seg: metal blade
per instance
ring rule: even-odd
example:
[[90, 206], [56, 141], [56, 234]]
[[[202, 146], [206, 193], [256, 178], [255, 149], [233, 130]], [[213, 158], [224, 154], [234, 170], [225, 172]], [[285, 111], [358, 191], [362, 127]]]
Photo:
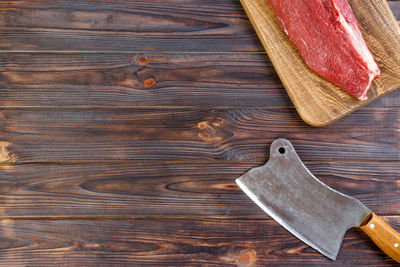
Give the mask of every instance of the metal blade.
[[290, 142], [285, 139], [276, 139], [271, 146], [269, 161], [263, 166], [252, 169], [237, 179], [236, 182], [243, 191], [260, 207], [269, 215], [294, 235], [307, 244], [331, 259], [335, 260], [340, 248], [345, 232], [350, 228], [359, 226], [371, 212], [368, 208], [355, 198], [350, 197], [328, 187], [311, 174], [301, 161]]

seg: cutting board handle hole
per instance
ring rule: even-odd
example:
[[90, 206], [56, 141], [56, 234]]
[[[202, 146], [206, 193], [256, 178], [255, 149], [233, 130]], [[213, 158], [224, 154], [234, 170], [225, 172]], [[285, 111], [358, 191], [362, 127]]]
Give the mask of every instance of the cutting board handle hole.
[[280, 147], [278, 150], [280, 154], [284, 154], [286, 151], [284, 147]]

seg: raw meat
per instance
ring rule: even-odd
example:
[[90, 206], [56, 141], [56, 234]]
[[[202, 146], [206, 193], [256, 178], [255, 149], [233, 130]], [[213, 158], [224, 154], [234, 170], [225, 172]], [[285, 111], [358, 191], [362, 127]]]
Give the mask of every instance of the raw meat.
[[347, 0], [269, 0], [273, 7], [280, 23], [283, 29], [298, 49], [305, 62], [312, 70], [349, 93], [356, 98], [360, 100], [367, 100], [367, 93], [373, 80], [380, 76], [380, 70], [376, 63], [363, 38], [356, 19], [352, 10]]

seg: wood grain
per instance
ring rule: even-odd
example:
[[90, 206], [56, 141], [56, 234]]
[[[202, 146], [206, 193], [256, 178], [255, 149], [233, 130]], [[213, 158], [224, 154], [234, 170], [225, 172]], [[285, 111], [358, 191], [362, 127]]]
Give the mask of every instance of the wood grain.
[[[92, 106], [112, 107], [121, 106], [190, 106], [195, 107], [214, 106], [248, 107], [282, 107], [293, 106], [273, 67], [263, 54], [128, 54], [66, 53], [59, 54], [45, 53], [0, 53], [0, 106], [15, 106], [19, 107], [34, 106], [69, 106], [73, 107]], [[396, 91], [371, 104], [375, 107], [400, 107], [400, 92]], [[155, 82], [149, 86], [150, 80]]]
[[[0, 189], [1, 199], [0, 218], [66, 216], [111, 216], [168, 215], [172, 216], [189, 215], [216, 215], [220, 216], [241, 215], [261, 215], [265, 214], [235, 185], [234, 180], [249, 169], [256, 166], [252, 163], [166, 163], [105, 163], [46, 165], [40, 164], [0, 165]], [[359, 199], [372, 210], [380, 214], [400, 214], [400, 196], [398, 162], [363, 163], [357, 162], [304, 162], [310, 171], [327, 184], [340, 191]]]
[[382, 96], [400, 87], [400, 28], [385, 0], [355, 1], [349, 1], [357, 19], [365, 40], [381, 70], [381, 76], [378, 80], [374, 80], [368, 94], [368, 100], [360, 101], [343, 91], [314, 72], [307, 66], [296, 48], [281, 28], [279, 24], [274, 10], [268, 1], [250, 0], [240, 0], [281, 80], [285, 87], [293, 103], [303, 120], [307, 123], [314, 126], [324, 126], [330, 124]]
[[[142, 105], [187, 106], [263, 106], [290, 106], [291, 104], [271, 64], [265, 60], [265, 55], [242, 55], [220, 54], [205, 55], [193, 54], [176, 55], [162, 54], [145, 54], [33, 54], [19, 53], [15, 54], [0, 54], [0, 69], [1, 73], [0, 86], [0, 105], [7, 106], [134, 106]], [[389, 100], [395, 106], [400, 106], [399, 98], [393, 97]], [[154, 81], [152, 85], [148, 83]]]
[[399, 118], [400, 109], [368, 109], [362, 110], [329, 127], [319, 129], [305, 125], [298, 117], [293, 109], [182, 109], [134, 108], [130, 109], [36, 109], [32, 110], [18, 109], [4, 109], [0, 114], [1, 135], [0, 133], [0, 162], [58, 162], [62, 161], [85, 162], [110, 160], [114, 161], [127, 160], [199, 161], [206, 160], [251, 161], [258, 163], [265, 162], [267, 156], [266, 149], [273, 140], [280, 137], [290, 139], [303, 160], [399, 160]]
[[[337, 260], [331, 261], [297, 239], [274, 221], [260, 217], [211, 217], [203, 218], [194, 217], [190, 218], [134, 218], [127, 220], [7, 220], [1, 220], [0, 237], [2, 241], [0, 245], [1, 262], [13, 266], [52, 266], [56, 265], [65, 266], [122, 266], [144, 265], [155, 266], [197, 266], [201, 265], [214, 266], [244, 266], [251, 264], [258, 266], [291, 266], [305, 263], [310, 266], [394, 266], [395, 262], [386, 256], [359, 230], [349, 230], [346, 235]], [[400, 217], [386, 217], [385, 219], [397, 230], [400, 226]]]
[[[186, 52], [260, 52], [264, 51], [241, 6], [238, 1], [229, 0], [209, 1], [190, 0], [170, 1], [158, 1], [154, 2], [121, 0], [117, 1], [106, 1], [96, 0], [79, 2], [62, 0], [56, 2], [47, 0], [24, 1], [3, 1], [0, 5], [0, 21], [1, 31], [0, 50], [5, 51], [97, 51]], [[396, 15], [400, 14], [398, 8], [400, 4], [397, 0], [389, 2]]]
[[[276, 137], [285, 137], [291, 140], [305, 163], [316, 176], [336, 189], [360, 199], [398, 230], [400, 226], [399, 171], [399, 92], [395, 92], [330, 126], [322, 128], [309, 127], [300, 120], [262, 48], [238, 0], [176, 0], [172, 1], [90, 0], [70, 1], [23, 0], [19, 1], [0, 1], [0, 200], [0, 266], [177, 266], [243, 266], [247, 263], [257, 266], [329, 266], [394, 266], [394, 262], [387, 258], [361, 231], [351, 230], [346, 237], [337, 262], [332, 262], [302, 243], [269, 218], [237, 188], [233, 180], [248, 169], [266, 161], [269, 145]], [[400, 2], [392, 1], [388, 3], [400, 21]]]
[[168, 51], [174, 52], [191, 51], [199, 52], [246, 51], [262, 51], [251, 27], [240, 5], [231, 0], [219, 1], [158, 1], [150, 3], [146, 1], [93, 1], [73, 2], [63, 1], [20, 1], [4, 4], [0, 12], [0, 24], [4, 38], [0, 45], [0, 49], [4, 51], [27, 50], [38, 51], [42, 50], [61, 51]]

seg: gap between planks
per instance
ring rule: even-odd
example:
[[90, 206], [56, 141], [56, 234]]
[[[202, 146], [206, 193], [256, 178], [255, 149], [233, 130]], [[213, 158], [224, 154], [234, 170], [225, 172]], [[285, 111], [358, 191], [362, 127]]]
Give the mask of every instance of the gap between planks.
[[170, 54], [174, 55], [191, 54], [197, 55], [201, 54], [216, 55], [267, 55], [266, 52], [253, 52], [249, 51], [237, 52], [232, 52], [226, 51], [228, 52], [198, 51], [184, 51], [180, 52], [168, 51], [158, 51], [154, 52], [150, 51], [115, 51], [111, 50], [107, 51], [107, 50], [103, 51], [75, 50], [44, 50], [40, 51], [30, 50], [0, 50], [0, 54], [19, 54], [17, 53], [24, 54], [140, 54], [163, 55]]
[[[109, 165], [132, 164], [141, 164], [150, 166], [153, 165], [160, 165], [160, 164], [181, 166], [197, 164], [201, 165], [216, 164], [241, 164], [243, 165], [260, 164], [258, 160], [249, 161], [227, 160], [217, 160], [213, 161], [209, 160], [202, 160], [176, 161], [154, 160], [109, 160], [105, 161], [41, 161], [26, 161], [4, 162], [0, 162], [0, 166], [7, 166], [30, 165], [72, 165]], [[306, 160], [302, 162], [306, 164], [325, 163], [376, 163], [380, 162], [387, 163], [399, 163], [400, 165], [400, 160], [381, 160], [379, 159], [353, 160], [347, 159], [349, 160]]]
[[[82, 215], [54, 216], [1, 216], [0, 221], [3, 220], [89, 220], [93, 221], [110, 220], [140, 220], [147, 219], [152, 220], [185, 219], [197, 220], [201, 219], [218, 220], [245, 219], [258, 220], [274, 220], [266, 214], [242, 215], [222, 215], [218, 214], [212, 215], [203, 215], [191, 214], [183, 215], [179, 214], [165, 215], [144, 215], [138, 214], [136, 215], [122, 215], [124, 216], [115, 215], [111, 216], [107, 215], [92, 215], [86, 216]], [[376, 214], [382, 217], [399, 217], [400, 219], [400, 214]]]
[[[236, 109], [265, 110], [288, 109], [295, 109], [295, 106], [167, 106], [161, 105], [159, 106], [140, 105], [136, 106], [0, 106], [0, 110], [22, 110], [26, 109], [37, 110], [121, 110], [125, 109], [127, 110], [150, 109], [166, 110], [179, 109], [186, 109], [191, 110], [204, 109], [223, 110]], [[400, 109], [400, 106], [382, 107], [374, 107], [364, 106], [358, 110], [383, 110]]]

